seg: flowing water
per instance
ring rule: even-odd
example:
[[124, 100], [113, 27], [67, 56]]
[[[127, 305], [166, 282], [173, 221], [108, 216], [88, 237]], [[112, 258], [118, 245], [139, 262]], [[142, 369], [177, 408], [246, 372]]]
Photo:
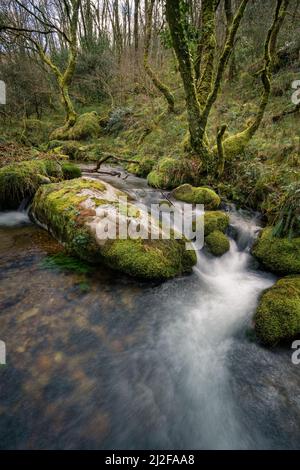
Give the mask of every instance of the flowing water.
[[[252, 318], [260, 293], [274, 283], [274, 277], [260, 270], [248, 251], [258, 229], [256, 216], [231, 209], [231, 251], [218, 260], [201, 251], [193, 274], [161, 284], [137, 281], [100, 267], [92, 273], [74, 273], [54, 267], [46, 261], [62, 249], [45, 231], [30, 223], [25, 212], [0, 213], [0, 302], [0, 339], [6, 342], [8, 365], [0, 367], [0, 448], [125, 449], [221, 449], [300, 448], [300, 368], [291, 363], [291, 351], [284, 349], [266, 350], [254, 340]], [[161, 200], [164, 195], [147, 187], [146, 181], [133, 177], [125, 179], [105, 178], [129, 192], [146, 205]]]

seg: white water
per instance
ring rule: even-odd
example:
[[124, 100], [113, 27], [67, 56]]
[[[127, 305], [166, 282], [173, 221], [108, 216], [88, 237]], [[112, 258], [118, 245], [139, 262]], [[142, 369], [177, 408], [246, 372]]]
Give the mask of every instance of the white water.
[[27, 212], [19, 211], [9, 211], [7, 212], [0, 212], [0, 227], [16, 227], [24, 224], [28, 224], [30, 221]]
[[[251, 257], [249, 253], [249, 246], [258, 228], [254, 220], [246, 220], [233, 213], [232, 224], [238, 232], [237, 241], [231, 240], [230, 252], [220, 258], [213, 258], [203, 252], [199, 253], [195, 271], [199, 279], [196, 306], [182, 306], [184, 310], [183, 314], [163, 332], [160, 342], [163, 350], [166, 344], [175, 370], [184, 370], [186, 405], [191, 415], [187, 421], [190, 425], [188, 446], [192, 448], [223, 449], [252, 448], [253, 442], [240, 421], [231, 393], [227, 356], [233, 345], [236, 335], [242, 328], [246, 328], [255, 310], [259, 294], [274, 283], [273, 277], [251, 269]], [[262, 437], [259, 440], [261, 447], [268, 446]]]

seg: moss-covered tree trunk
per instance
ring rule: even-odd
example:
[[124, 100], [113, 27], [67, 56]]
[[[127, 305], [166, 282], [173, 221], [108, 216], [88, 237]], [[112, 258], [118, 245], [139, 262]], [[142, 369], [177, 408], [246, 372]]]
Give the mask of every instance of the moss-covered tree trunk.
[[207, 159], [208, 155], [208, 149], [204, 139], [205, 129], [202, 124], [200, 103], [198, 99], [196, 85], [195, 72], [186, 32], [185, 18], [183, 12], [183, 6], [181, 0], [166, 0], [166, 13], [167, 19], [170, 29], [173, 45], [177, 58], [180, 72], [185, 92], [186, 105], [188, 116], [190, 139], [191, 146], [198, 156]]
[[175, 100], [173, 95], [168, 87], [159, 79], [154, 71], [149, 64], [149, 54], [151, 42], [152, 28], [153, 9], [155, 0], [149, 0], [147, 5], [146, 16], [145, 33], [144, 56], [144, 67], [147, 74], [151, 79], [153, 83], [158, 90], [165, 98], [168, 104], [168, 108], [169, 112], [175, 112]]
[[202, 25], [200, 39], [200, 45], [198, 45], [198, 54], [201, 54], [197, 58], [196, 62], [198, 69], [196, 72], [198, 97], [201, 108], [205, 105], [207, 98], [212, 90], [212, 85], [214, 70], [214, 66], [216, 46], [216, 16], [215, 14], [216, 2], [211, 0], [202, 0], [202, 10], [201, 14], [202, 20]]
[[68, 50], [68, 60], [66, 68], [63, 72], [56, 66], [49, 55], [48, 55], [40, 44], [34, 43], [42, 60], [52, 71], [56, 78], [61, 98], [61, 100], [65, 110], [65, 126], [70, 127], [75, 124], [77, 117], [75, 109], [69, 94], [69, 88], [72, 82], [76, 66], [78, 53], [77, 34], [79, 18], [79, 13], [81, 2], [81, 0], [71, 0], [72, 8], [72, 13], [70, 15], [70, 21], [68, 34], [66, 36], [69, 49]]
[[[195, 66], [192, 57], [187, 32], [186, 6], [184, 0], [166, 0], [166, 14], [171, 34], [174, 49], [177, 56], [181, 76], [185, 91], [191, 146], [194, 151], [204, 162], [208, 162], [212, 158], [207, 144], [206, 133], [208, 118], [213, 105], [216, 101], [233, 45], [235, 37], [243, 16], [245, 10], [249, 0], [242, 0], [240, 5], [234, 18], [216, 69], [215, 71], [213, 65], [213, 60], [215, 52], [215, 26], [216, 4], [213, 0], [203, 0], [203, 17], [202, 26], [203, 34], [206, 40], [200, 48], [202, 56], [198, 64], [200, 68], [199, 73], [198, 90], [197, 85]], [[199, 91], [202, 93], [200, 98]]]

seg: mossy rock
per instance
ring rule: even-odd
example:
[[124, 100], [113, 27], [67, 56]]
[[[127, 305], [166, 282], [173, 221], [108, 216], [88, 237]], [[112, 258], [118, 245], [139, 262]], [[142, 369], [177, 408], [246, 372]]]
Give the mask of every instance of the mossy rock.
[[163, 189], [173, 189], [184, 183], [197, 184], [198, 177], [201, 166], [200, 160], [186, 159], [177, 159], [169, 157], [163, 157], [156, 165], [148, 175], [147, 181], [150, 186]]
[[68, 140], [74, 140], [76, 141], [89, 139], [98, 137], [100, 132], [99, 119], [99, 115], [95, 112], [90, 112], [79, 115], [73, 127], [64, 126], [53, 131], [50, 137], [51, 140], [57, 140], [61, 141]]
[[230, 248], [230, 244], [229, 240], [226, 235], [222, 232], [218, 230], [215, 230], [205, 237], [205, 244], [211, 254], [218, 257], [223, 255], [227, 252], [228, 252]]
[[209, 235], [211, 233], [216, 230], [225, 233], [229, 225], [229, 215], [224, 212], [220, 211], [207, 211], [204, 215], [204, 232], [205, 236]]
[[52, 160], [34, 160], [30, 161], [25, 161], [5, 166], [0, 169], [0, 210], [10, 210], [17, 209], [23, 200], [32, 198], [35, 193], [41, 184], [50, 183], [52, 178], [59, 179], [63, 179], [63, 172], [60, 164]]
[[142, 158], [137, 158], [137, 163], [132, 163], [127, 166], [127, 171], [139, 177], [145, 178], [151, 171], [155, 164], [155, 160], [151, 157], [140, 157]]
[[221, 201], [219, 196], [211, 189], [203, 187], [194, 187], [189, 184], [184, 184], [172, 191], [172, 196], [176, 199], [187, 203], [202, 204], [204, 205], [206, 209], [211, 210], [217, 209], [220, 205]]
[[61, 164], [61, 166], [62, 170], [64, 179], [68, 180], [78, 178], [81, 176], [81, 169], [76, 165], [72, 163], [68, 162], [65, 162]]
[[273, 227], [266, 227], [261, 233], [258, 239], [255, 243], [252, 250], [253, 255], [258, 259], [267, 270], [281, 275], [296, 274], [300, 274], [300, 238], [277, 238], [272, 235]]
[[[63, 243], [68, 252], [77, 256], [81, 259], [93, 263], [102, 263], [114, 269], [135, 277], [147, 279], [168, 279], [191, 271], [192, 267], [196, 262], [196, 253], [192, 250], [186, 250], [185, 241], [172, 238], [168, 240], [154, 240], [150, 238], [126, 239], [106, 239], [98, 234], [104, 217], [112, 217], [118, 210], [119, 224], [125, 226], [132, 223], [149, 228], [145, 221], [145, 211], [128, 201], [127, 209], [118, 206], [120, 196], [126, 197], [126, 194], [114, 188], [106, 182], [88, 178], [81, 178], [70, 181], [41, 187], [36, 194], [32, 206], [33, 217], [50, 231], [59, 241]], [[151, 225], [156, 227], [160, 232], [159, 223], [151, 219]]]
[[264, 344], [270, 346], [274, 346], [281, 342], [287, 341], [299, 336], [300, 332], [300, 276], [289, 276], [279, 280], [273, 287], [264, 292], [262, 296], [254, 318], [255, 322], [255, 330], [257, 335]]

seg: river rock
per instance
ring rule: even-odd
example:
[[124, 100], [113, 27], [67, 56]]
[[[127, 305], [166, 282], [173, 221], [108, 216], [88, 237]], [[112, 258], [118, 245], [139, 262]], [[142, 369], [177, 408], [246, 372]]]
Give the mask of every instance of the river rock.
[[[41, 187], [36, 194], [33, 202], [32, 211], [33, 216], [39, 223], [50, 231], [55, 238], [64, 244], [68, 251], [87, 261], [95, 263], [103, 263], [108, 266], [135, 277], [150, 279], [168, 279], [191, 271], [192, 267], [196, 262], [196, 253], [192, 250], [186, 250], [185, 241], [172, 238], [168, 240], [158, 240], [141, 237], [122, 239], [117, 235], [115, 239], [103, 237], [103, 219], [112, 221], [118, 213], [119, 219], [118, 227], [130, 226], [133, 230], [139, 226], [149, 237], [148, 218], [148, 212], [127, 200], [127, 206], [119, 206], [119, 198], [128, 196], [105, 182], [90, 178], [80, 178], [73, 180]], [[160, 227], [156, 220], [151, 219], [152, 230], [156, 233], [160, 232]]]
[[5, 166], [0, 169], [0, 210], [9, 210], [18, 209], [21, 203], [25, 199], [31, 199], [37, 190], [41, 185], [48, 184], [52, 181], [57, 181], [65, 179], [70, 179], [75, 176], [78, 177], [81, 173], [79, 168], [72, 164], [64, 162], [60, 163], [55, 160], [30, 160]]
[[264, 344], [272, 346], [282, 341], [291, 340], [300, 334], [300, 276], [288, 276], [281, 279], [271, 288], [265, 291], [262, 296], [255, 316], [255, 329], [258, 336]]
[[300, 238], [279, 238], [272, 236], [272, 227], [266, 227], [261, 233], [258, 239], [255, 243], [252, 250], [253, 255], [262, 263], [265, 268], [277, 274], [283, 275], [296, 274], [300, 274]]
[[222, 256], [227, 252], [228, 252], [230, 248], [230, 244], [229, 240], [225, 234], [219, 230], [213, 230], [209, 235], [205, 237], [205, 245], [210, 253], [215, 256]]
[[221, 202], [220, 198], [212, 189], [204, 187], [194, 187], [189, 184], [184, 184], [173, 190], [171, 194], [176, 199], [188, 203], [203, 204], [207, 210], [214, 210], [219, 208]]

